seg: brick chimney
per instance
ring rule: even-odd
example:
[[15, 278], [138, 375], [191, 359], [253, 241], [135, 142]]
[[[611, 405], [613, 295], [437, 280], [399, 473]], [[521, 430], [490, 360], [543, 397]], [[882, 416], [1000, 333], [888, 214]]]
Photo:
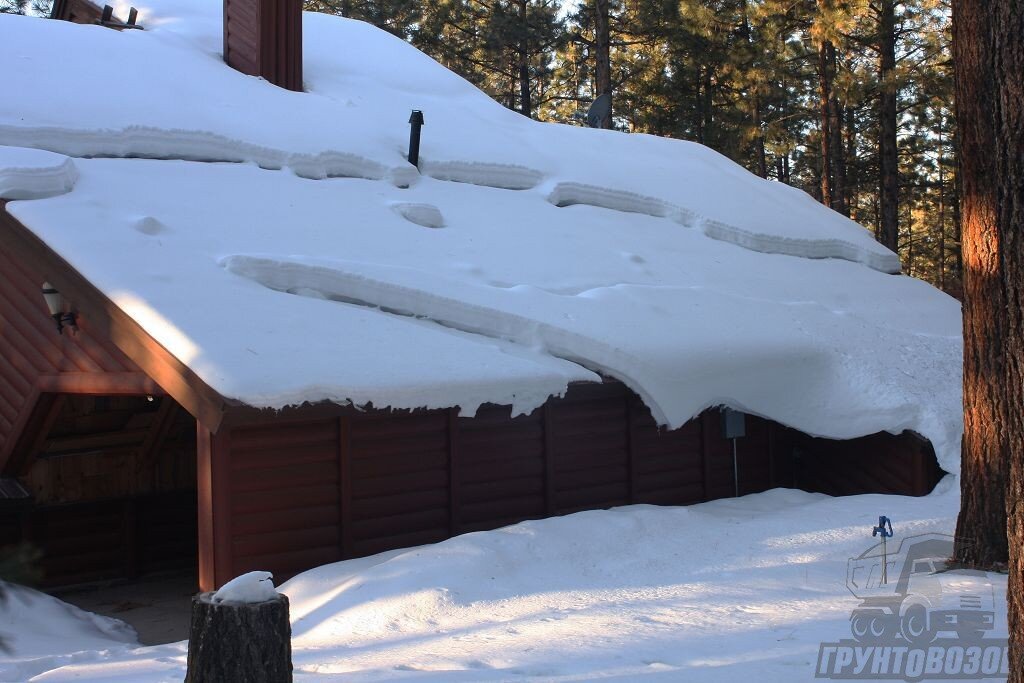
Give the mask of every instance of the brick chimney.
[[224, 59], [228, 65], [248, 75], [260, 76], [280, 87], [295, 91], [302, 91], [302, 47], [301, 0], [224, 0]]

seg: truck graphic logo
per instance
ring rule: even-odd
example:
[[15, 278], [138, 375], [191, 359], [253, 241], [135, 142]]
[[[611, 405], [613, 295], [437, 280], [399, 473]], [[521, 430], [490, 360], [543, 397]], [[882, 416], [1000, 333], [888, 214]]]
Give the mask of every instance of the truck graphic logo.
[[953, 537], [942, 534], [924, 534], [903, 538], [897, 545], [883, 533], [881, 541], [847, 563], [846, 586], [859, 603], [852, 611], [849, 625], [852, 639], [820, 645], [816, 678], [855, 680], [962, 680], [986, 678], [1005, 678], [1008, 672], [1007, 639], [995, 637], [995, 590], [986, 572], [949, 568], [948, 561], [953, 554]]

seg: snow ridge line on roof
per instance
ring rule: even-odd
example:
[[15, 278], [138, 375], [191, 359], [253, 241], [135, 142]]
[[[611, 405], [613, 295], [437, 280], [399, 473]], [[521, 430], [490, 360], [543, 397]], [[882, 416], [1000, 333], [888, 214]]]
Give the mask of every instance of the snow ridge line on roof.
[[45, 152], [33, 150], [39, 156], [38, 163], [24, 163], [30, 159], [16, 160], [7, 160], [4, 150], [10, 148], [0, 148], [0, 199], [13, 200], [42, 199], [61, 195], [71, 191], [78, 179], [78, 170], [71, 158], [55, 156], [51, 159], [46, 159], [49, 155]]
[[[671, 420], [644, 388], [647, 383], [638, 377], [633, 377], [630, 368], [644, 367], [645, 361], [629, 354], [623, 349], [547, 323], [487, 306], [330, 267], [273, 257], [249, 255], [234, 255], [223, 258], [219, 263], [229, 272], [279, 292], [377, 308], [385, 313], [425, 319], [456, 330], [522, 345], [577, 364], [589, 370], [618, 378], [639, 394], [660, 424], [667, 424], [672, 428], [680, 426], [693, 416], [680, 420]], [[464, 293], [465, 284], [453, 285]], [[650, 368], [651, 373], [662, 374], [657, 368]]]
[[167, 130], [143, 126], [134, 126], [122, 129], [78, 130], [55, 127], [21, 127], [0, 124], [0, 145], [29, 147], [82, 158], [135, 158], [220, 163], [253, 163], [265, 169], [278, 170], [287, 168], [300, 177], [311, 179], [342, 177], [376, 180], [389, 179], [398, 184], [408, 185], [417, 175], [413, 166], [388, 168], [385, 164], [356, 154], [331, 150], [314, 154], [290, 152], [246, 142], [209, 132], [192, 130]]
[[660, 218], [666, 218], [686, 227], [699, 227], [706, 236], [756, 252], [814, 259], [835, 258], [859, 263], [888, 274], [901, 273], [901, 261], [895, 253], [874, 252], [838, 239], [826, 239], [816, 240], [775, 236], [756, 232], [704, 217], [686, 208], [658, 198], [631, 192], [571, 182], [559, 182], [548, 195], [547, 200], [558, 207], [587, 205], [630, 213], [639, 213]]
[[[74, 157], [99, 158], [140, 158], [203, 162], [254, 163], [263, 168], [277, 170], [287, 168], [300, 177], [314, 179], [343, 177], [390, 181], [401, 188], [411, 185], [419, 175], [418, 169], [402, 161], [390, 168], [383, 163], [352, 153], [337, 151], [298, 153], [265, 147], [205, 131], [169, 130], [143, 126], [92, 131], [50, 127], [25, 127], [0, 125], [0, 145], [42, 149]], [[901, 273], [900, 257], [890, 252], [875, 252], [839, 239], [810, 240], [759, 233], [712, 219], [705, 218], [686, 208], [662, 199], [628, 191], [568, 181], [556, 183], [546, 200], [559, 207], [583, 204], [619, 211], [669, 219], [686, 227], [700, 227], [708, 237], [757, 252], [815, 259], [834, 258], [860, 263], [878, 271], [893, 274]], [[422, 174], [439, 180], [460, 182], [511, 190], [527, 190], [538, 186], [544, 177], [541, 171], [520, 166], [478, 162], [424, 160]]]

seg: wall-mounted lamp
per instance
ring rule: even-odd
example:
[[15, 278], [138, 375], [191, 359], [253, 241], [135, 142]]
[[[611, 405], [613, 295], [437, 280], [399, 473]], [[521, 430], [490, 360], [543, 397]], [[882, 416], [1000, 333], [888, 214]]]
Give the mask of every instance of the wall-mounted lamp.
[[51, 316], [55, 321], [58, 333], [61, 334], [64, 328], [68, 327], [73, 330], [77, 330], [77, 314], [73, 311], [64, 311], [65, 308], [63, 295], [49, 283], [45, 282], [42, 286], [42, 293]]

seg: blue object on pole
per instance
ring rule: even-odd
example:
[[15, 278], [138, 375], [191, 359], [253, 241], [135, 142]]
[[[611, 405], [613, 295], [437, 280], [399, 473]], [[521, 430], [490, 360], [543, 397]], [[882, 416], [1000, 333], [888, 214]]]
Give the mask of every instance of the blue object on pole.
[[888, 565], [886, 539], [893, 536], [893, 530], [890, 518], [880, 515], [878, 525], [872, 529], [872, 536], [875, 537], [881, 535], [882, 560], [881, 585], [887, 585]]
[[880, 534], [884, 540], [884, 538], [889, 538], [893, 536], [893, 531], [890, 518], [883, 516], [879, 516], [878, 526], [874, 527], [872, 531], [873, 538]]

